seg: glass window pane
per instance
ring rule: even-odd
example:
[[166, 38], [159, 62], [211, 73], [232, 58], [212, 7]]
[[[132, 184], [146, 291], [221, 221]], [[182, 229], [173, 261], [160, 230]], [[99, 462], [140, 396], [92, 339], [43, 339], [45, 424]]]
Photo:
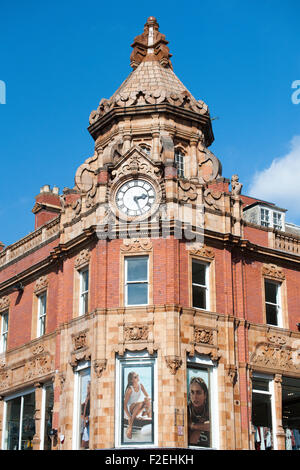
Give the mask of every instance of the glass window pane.
[[265, 282], [265, 298], [266, 302], [270, 302], [276, 304], [277, 304], [277, 291], [278, 287], [276, 284], [266, 281]]
[[267, 324], [273, 325], [277, 326], [278, 322], [277, 313], [277, 307], [274, 305], [266, 304], [266, 320]]
[[54, 402], [54, 397], [53, 384], [46, 386], [45, 392], [46, 396], [45, 403], [45, 419], [44, 440], [44, 450], [51, 450], [51, 443], [50, 432], [52, 428], [52, 418]]
[[193, 307], [199, 308], [206, 309], [206, 289], [202, 287], [197, 286], [193, 286]]
[[88, 270], [86, 270], [82, 272], [82, 292], [88, 291], [89, 274]]
[[19, 446], [20, 421], [21, 399], [22, 397], [18, 397], [14, 399], [7, 402], [7, 413], [5, 435], [5, 446], [4, 446], [6, 450], [18, 450]]
[[142, 257], [132, 257], [126, 259], [127, 265], [127, 280], [128, 282], [141, 281], [147, 281], [148, 279], [148, 258], [146, 257], [140, 258]]
[[35, 417], [34, 419], [35, 411], [35, 392], [23, 396], [24, 402], [23, 412], [22, 429], [21, 446], [21, 450], [32, 450], [33, 446], [33, 438], [35, 434]]
[[198, 284], [205, 286], [206, 284], [206, 265], [195, 261], [193, 261], [192, 266], [192, 282]]
[[255, 377], [252, 382], [252, 389], [254, 390], [269, 391], [269, 380], [261, 378]]
[[138, 305], [147, 304], [148, 302], [148, 284], [129, 284], [127, 287], [127, 305]]

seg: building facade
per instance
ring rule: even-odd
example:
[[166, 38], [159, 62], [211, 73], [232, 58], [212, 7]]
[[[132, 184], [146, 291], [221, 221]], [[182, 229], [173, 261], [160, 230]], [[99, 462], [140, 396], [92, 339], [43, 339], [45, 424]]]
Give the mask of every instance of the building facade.
[[95, 142], [95, 153], [77, 169], [74, 188], [42, 187], [34, 205], [35, 230], [25, 238], [0, 250], [0, 441], [2, 449], [101, 449], [139, 447], [181, 447], [223, 449], [300, 449], [300, 335], [299, 331], [300, 239], [298, 228], [286, 222], [285, 210], [265, 201], [244, 196], [238, 176], [223, 178], [220, 160], [208, 149], [214, 139], [209, 109], [203, 101], [197, 101], [174, 74], [167, 42], [154, 17], [149, 17], [143, 33], [135, 38], [130, 59], [133, 71], [109, 100], [102, 99], [97, 109], [90, 114], [88, 130]]

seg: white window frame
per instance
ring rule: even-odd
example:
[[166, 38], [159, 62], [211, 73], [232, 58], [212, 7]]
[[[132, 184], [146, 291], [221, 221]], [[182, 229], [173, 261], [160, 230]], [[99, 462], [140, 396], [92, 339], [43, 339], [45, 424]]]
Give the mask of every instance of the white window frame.
[[[47, 309], [47, 291], [44, 291], [39, 294], [38, 295], [38, 311], [37, 332], [37, 336], [38, 338], [44, 335], [46, 331], [46, 327]], [[43, 299], [45, 299], [44, 303]]]
[[177, 165], [178, 175], [180, 177], [184, 177], [185, 172], [184, 169], [184, 158], [185, 156], [181, 149], [175, 149], [174, 157], [176, 165]]
[[90, 361], [81, 361], [78, 365], [74, 370], [74, 379], [73, 412], [73, 421], [72, 444], [72, 450], [80, 450], [80, 440], [79, 442], [80, 436], [80, 390], [81, 376], [81, 372], [90, 369], [90, 375], [91, 373], [91, 365]]
[[[125, 291], [124, 294], [125, 302], [125, 306], [131, 307], [134, 306], [138, 306], [149, 305], [149, 292], [150, 288], [149, 283], [149, 256], [147, 255], [140, 255], [138, 256], [129, 256], [125, 257], [124, 262], [124, 267], [125, 271], [124, 276], [124, 281], [125, 279], [124, 286]], [[147, 278], [146, 280], [138, 281], [129, 281], [127, 280], [128, 274], [128, 260], [135, 259], [139, 259], [143, 258], [147, 260]], [[142, 304], [128, 304], [128, 285], [130, 285], [131, 284], [146, 284], [147, 286], [147, 302]]]
[[[283, 328], [282, 309], [282, 301], [281, 288], [281, 284], [278, 282], [265, 278], [264, 281], [264, 288], [266, 292], [266, 283], [268, 283], [272, 284], [276, 286], [276, 297], [277, 303], [273, 303], [266, 300], [266, 297], [265, 300], [265, 306], [266, 324], [276, 327]], [[267, 304], [273, 306], [275, 306], [277, 311], [277, 324], [275, 325], [267, 322], [267, 310], [266, 306]]]
[[[187, 362], [187, 366], [190, 365], [196, 368], [197, 366], [206, 368], [208, 370], [210, 377], [210, 388], [209, 392], [210, 398], [210, 403], [211, 437], [211, 441], [212, 447], [206, 449], [211, 449], [218, 450], [220, 447], [220, 440], [219, 417], [219, 407], [218, 384], [218, 369], [216, 364], [211, 359], [204, 355], [196, 355], [193, 357], [189, 357]], [[193, 449], [205, 449], [202, 447], [194, 446], [189, 446], [189, 448]]]
[[260, 373], [254, 372], [252, 377], [252, 381], [256, 378], [260, 379], [259, 378], [267, 380], [269, 384], [269, 390], [266, 391], [253, 389], [253, 386], [252, 389], [252, 395], [251, 400], [252, 406], [253, 408], [253, 393], [259, 394], [266, 395], [270, 397], [271, 407], [272, 432], [273, 444], [273, 450], [277, 450], [278, 448], [277, 439], [276, 434], [277, 436], [276, 416], [275, 395], [274, 380], [273, 376], [268, 375]]
[[[89, 268], [88, 266], [84, 268], [83, 268], [79, 271], [80, 281], [80, 285], [79, 306], [79, 316], [85, 315], [88, 311], [89, 293], [89, 278], [90, 274], [89, 272]], [[88, 280], [87, 290], [84, 290], [84, 276], [87, 272]], [[87, 301], [87, 312], [85, 311], [85, 307]]]
[[262, 207], [260, 209], [260, 222], [261, 226], [268, 227], [272, 226], [271, 225], [271, 221], [270, 212], [271, 212], [269, 209]]
[[[191, 274], [192, 280], [191, 278], [192, 284], [192, 307], [195, 308], [202, 310], [209, 311], [210, 309], [210, 287], [209, 289], [210, 283], [210, 264], [201, 260], [199, 260], [196, 258], [192, 258], [192, 270]], [[199, 307], [195, 307], [193, 303], [193, 289], [194, 285], [196, 287], [200, 287], [204, 289], [205, 289], [205, 294], [206, 306], [205, 308]], [[200, 284], [193, 282], [193, 264], [194, 262], [201, 265], [205, 266], [205, 285]]]
[[[8, 329], [9, 315], [9, 311], [7, 310], [0, 314], [1, 325], [1, 329], [0, 348], [0, 353], [2, 353], [6, 352], [7, 348]], [[5, 328], [5, 324], [7, 324], [6, 329]], [[7, 321], [5, 321], [5, 318], [7, 318]]]
[[7, 450], [5, 446], [6, 431], [7, 425], [7, 402], [16, 398], [21, 397], [20, 417], [19, 418], [19, 437], [18, 450], [21, 450], [22, 433], [20, 429], [21, 424], [23, 420], [24, 402], [24, 396], [25, 396], [34, 392], [35, 392], [35, 388], [30, 388], [25, 391], [19, 392], [15, 394], [8, 396], [4, 398], [3, 420], [2, 431], [2, 442], [1, 446], [2, 450]]
[[[152, 448], [158, 447], [158, 384], [157, 361], [156, 356], [151, 356], [146, 352], [131, 352], [127, 351], [122, 358], [116, 357], [116, 379], [115, 383], [116, 387], [115, 398], [115, 447], [118, 448]], [[126, 446], [121, 444], [121, 424], [120, 426], [121, 413], [123, 409], [123, 404], [121, 403], [122, 397], [122, 393], [121, 389], [122, 383], [122, 363], [130, 364], [130, 362], [136, 364], [137, 360], [141, 364], [154, 363], [153, 370], [153, 387], [152, 408], [154, 420], [154, 444], [147, 444], [143, 443], [139, 447], [138, 443], [133, 446]]]
[[273, 228], [277, 230], [282, 231], [283, 227], [283, 218], [281, 213], [276, 211], [273, 211], [273, 215], [272, 220], [273, 224]]

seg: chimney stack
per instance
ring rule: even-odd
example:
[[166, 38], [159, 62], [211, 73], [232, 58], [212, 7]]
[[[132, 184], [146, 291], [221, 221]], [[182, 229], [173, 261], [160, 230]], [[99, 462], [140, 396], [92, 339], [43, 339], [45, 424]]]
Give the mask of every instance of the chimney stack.
[[40, 194], [35, 197], [36, 202], [32, 210], [35, 215], [35, 230], [58, 216], [62, 209], [59, 193], [59, 188], [55, 186], [51, 189], [50, 185], [44, 185], [40, 190]]

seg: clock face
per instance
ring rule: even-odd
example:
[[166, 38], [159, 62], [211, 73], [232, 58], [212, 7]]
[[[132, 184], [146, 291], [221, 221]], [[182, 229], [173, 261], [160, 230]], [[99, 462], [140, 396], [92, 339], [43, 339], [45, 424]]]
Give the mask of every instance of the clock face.
[[147, 181], [140, 179], [134, 179], [136, 180], [131, 180], [122, 185], [118, 191], [116, 197], [116, 202], [118, 209], [128, 216], [133, 217], [142, 215], [146, 213], [150, 210], [154, 203], [156, 199], [156, 194], [154, 189], [152, 185]]

